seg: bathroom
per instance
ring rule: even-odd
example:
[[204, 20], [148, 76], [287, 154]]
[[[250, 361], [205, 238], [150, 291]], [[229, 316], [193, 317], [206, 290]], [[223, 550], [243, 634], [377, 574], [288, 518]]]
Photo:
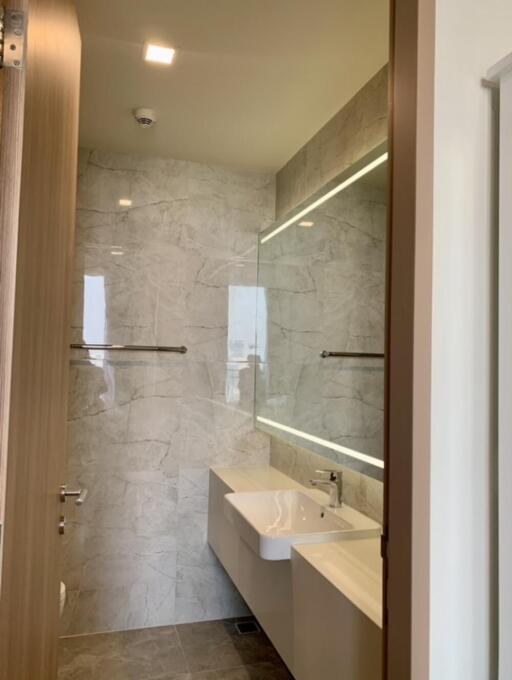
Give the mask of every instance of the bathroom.
[[[326, 677], [355, 680], [379, 679], [382, 671], [382, 575], [380, 539], [383, 511], [386, 282], [389, 3], [371, 0], [353, 5], [334, 0], [279, 2], [109, 2], [77, 0], [82, 50], [76, 223], [72, 285], [66, 491], [87, 490], [79, 499], [67, 497], [63, 523], [62, 602], [59, 677], [79, 680], [245, 678], [315, 680]], [[260, 535], [254, 510], [265, 526]]]
[[512, 175], [512, 5], [509, 0], [103, 0], [8, 0], [0, 5], [0, 680], [510, 680], [512, 673], [511, 395]]

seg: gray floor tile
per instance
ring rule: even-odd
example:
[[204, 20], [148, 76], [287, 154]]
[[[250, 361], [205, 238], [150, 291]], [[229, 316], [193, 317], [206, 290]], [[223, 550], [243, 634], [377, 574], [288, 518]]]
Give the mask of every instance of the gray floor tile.
[[262, 632], [241, 635], [237, 632], [234, 624], [237, 619], [194, 624], [183, 624], [176, 627], [190, 670], [194, 672], [237, 668], [241, 666], [250, 665], [265, 662], [282, 663], [278, 655], [267, 636]]
[[169, 672], [161, 674], [153, 675], [146, 677], [142, 680], [190, 680], [191, 676], [190, 673], [180, 673]]
[[230, 638], [229, 629], [231, 622], [220, 620], [186, 624], [180, 624], [176, 626], [177, 633], [183, 646], [199, 646], [203, 644], [208, 644], [225, 641]]
[[191, 674], [190, 680], [294, 680], [283, 664], [277, 665], [270, 663], [259, 664], [215, 671], [207, 671]]
[[262, 632], [239, 636], [234, 624], [235, 620], [224, 620], [136, 630], [62, 638], [60, 644], [59, 680], [289, 680], [291, 677], [266, 635]]
[[190, 671], [195, 672], [199, 671], [216, 670], [235, 668], [244, 665], [243, 658], [236, 648], [232, 640], [229, 639], [218, 642], [214, 641], [203, 642], [197, 645], [191, 644], [184, 646], [184, 652]]
[[90, 680], [144, 680], [156, 675], [172, 672], [176, 675], [188, 672], [188, 667], [175, 628], [165, 629], [150, 629], [65, 638], [60, 641], [59, 679]]

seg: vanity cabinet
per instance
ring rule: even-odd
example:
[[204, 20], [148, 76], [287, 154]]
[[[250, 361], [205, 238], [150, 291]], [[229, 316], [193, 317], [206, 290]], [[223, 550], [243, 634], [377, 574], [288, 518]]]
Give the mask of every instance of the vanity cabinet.
[[318, 680], [325, 677], [334, 680], [378, 680], [381, 676], [381, 569], [378, 537], [318, 545], [304, 545], [293, 547], [291, 560], [270, 561], [262, 559], [242, 539], [235, 527], [226, 517], [224, 510], [224, 496], [231, 492], [280, 489], [302, 489], [301, 485], [272, 467], [249, 469], [211, 469], [210, 475], [208, 541], [237, 588], [294, 676], [296, 680]]

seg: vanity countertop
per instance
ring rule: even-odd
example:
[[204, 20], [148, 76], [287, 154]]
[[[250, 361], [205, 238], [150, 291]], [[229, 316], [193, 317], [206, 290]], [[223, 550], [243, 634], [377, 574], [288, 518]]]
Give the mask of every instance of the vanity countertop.
[[234, 491], [249, 491], [291, 489], [303, 489], [302, 485], [276, 469], [270, 466], [262, 467], [214, 467], [210, 469]]
[[298, 556], [306, 561], [362, 611], [378, 626], [382, 628], [382, 560], [380, 554], [380, 539], [375, 537], [340, 542], [315, 545], [300, 545], [294, 546], [294, 559]]
[[[369, 538], [348, 540], [332, 543], [296, 545], [292, 550], [293, 559], [303, 559], [339, 590], [377, 625], [382, 627], [382, 560], [380, 554], [380, 525], [366, 517], [368, 529], [374, 529], [376, 535]], [[325, 499], [325, 494], [321, 491], [307, 488], [271, 466], [252, 468], [212, 468], [212, 472], [234, 491], [248, 491], [290, 489], [299, 489], [316, 500]], [[362, 515], [349, 506], [343, 505], [343, 518], [349, 518], [352, 514], [360, 519]], [[335, 514], [341, 511], [328, 508]]]

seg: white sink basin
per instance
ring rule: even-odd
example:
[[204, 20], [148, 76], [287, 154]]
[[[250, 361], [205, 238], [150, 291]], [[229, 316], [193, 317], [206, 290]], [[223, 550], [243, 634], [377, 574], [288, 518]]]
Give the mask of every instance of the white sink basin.
[[224, 499], [224, 511], [227, 518], [237, 529], [241, 537], [260, 557], [266, 560], [290, 560], [291, 547], [296, 544], [310, 544], [330, 542], [358, 537], [366, 534], [363, 527], [357, 527], [342, 517], [343, 509], [333, 512], [306, 494], [298, 490], [275, 490], [271, 491], [239, 492], [225, 494]]

